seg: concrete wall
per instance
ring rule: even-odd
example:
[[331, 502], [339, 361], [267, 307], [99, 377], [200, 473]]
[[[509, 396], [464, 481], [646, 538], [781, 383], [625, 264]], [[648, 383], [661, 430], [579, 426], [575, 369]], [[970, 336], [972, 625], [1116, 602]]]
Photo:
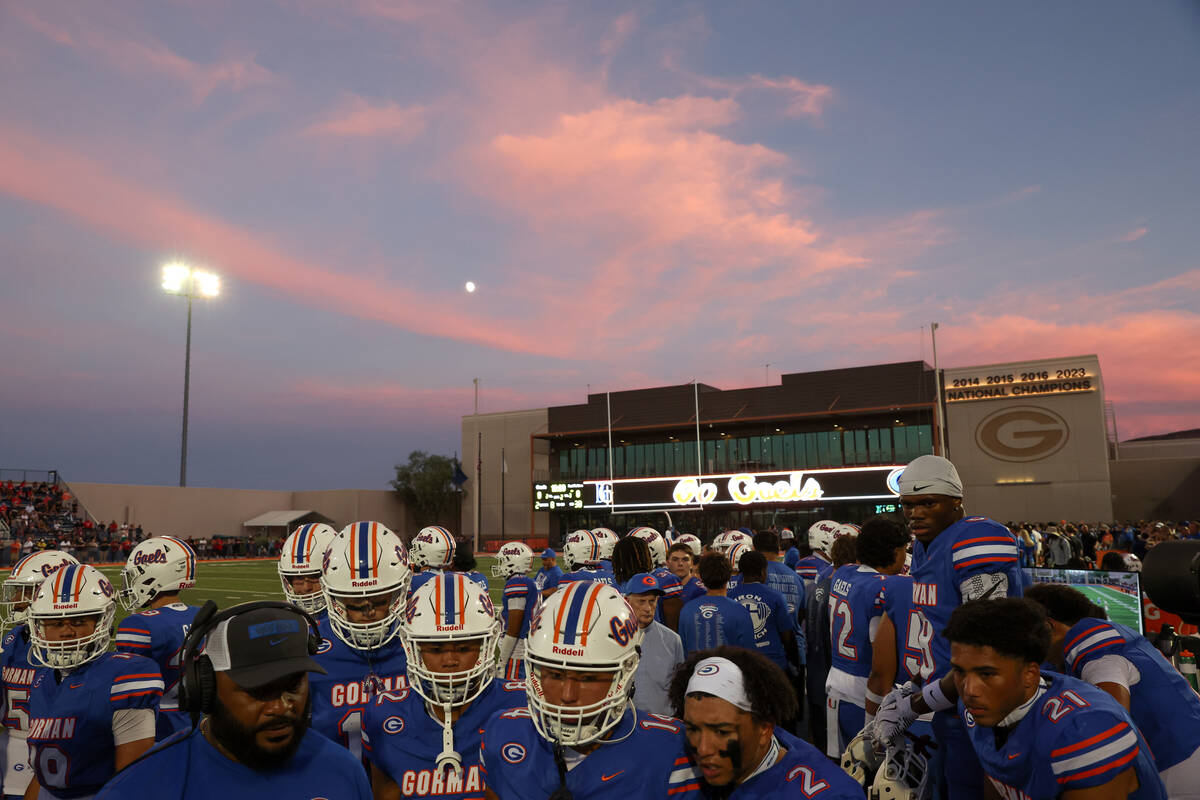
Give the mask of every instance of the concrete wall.
[[1125, 520], [1153, 519], [1158, 520], [1200, 519], [1200, 457], [1184, 458], [1152, 458], [1124, 459], [1125, 445], [1122, 445], [1122, 460], [1110, 463], [1114, 499], [1113, 504], [1116, 519]]
[[[1112, 519], [1112, 504], [1102, 384], [1096, 356], [1075, 357], [972, 367], [945, 371], [947, 423], [951, 457], [963, 477], [967, 512], [1005, 521], [1074, 519], [1100, 521]], [[1076, 386], [1087, 380], [1090, 390], [1064, 393], [1024, 394], [1033, 386], [1055, 384], [1058, 371], [1086, 376], [1071, 382]], [[956, 380], [982, 378], [975, 390], [1002, 392], [1002, 396], [953, 401]], [[1047, 380], [1020, 381], [1022, 374], [1049, 374]], [[987, 383], [990, 376], [1013, 377], [1013, 382]]]
[[410, 534], [405, 505], [391, 491], [342, 490], [298, 492], [86, 483], [70, 483], [70, 488], [84, 508], [98, 520], [106, 523], [113, 520], [142, 526], [149, 533], [193, 537], [244, 534], [242, 523], [264, 512], [280, 510], [313, 510], [333, 520], [338, 528], [360, 519], [377, 520], [403, 536]]
[[[488, 539], [499, 539], [503, 533], [506, 538], [545, 538], [549, 529], [548, 513], [532, 514], [532, 483], [549, 476], [549, 445], [544, 439], [531, 439], [534, 434], [547, 432], [548, 410], [539, 409], [465, 416], [462, 423], [462, 465], [469, 479], [465, 487], [462, 512], [462, 535], [468, 538], [474, 535], [477, 492], [482, 483], [479, 536], [481, 548]], [[477, 475], [477, 454], [480, 440], [482, 444], [481, 477]], [[502, 451], [507, 470], [502, 477]], [[503, 500], [500, 492], [502, 482], [504, 487]]]

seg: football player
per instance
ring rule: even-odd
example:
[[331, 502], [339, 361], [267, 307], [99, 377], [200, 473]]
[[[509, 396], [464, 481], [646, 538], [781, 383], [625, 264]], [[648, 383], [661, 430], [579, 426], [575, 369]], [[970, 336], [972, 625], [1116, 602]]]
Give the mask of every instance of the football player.
[[409, 687], [384, 694], [368, 707], [363, 725], [363, 747], [371, 766], [374, 799], [389, 800], [430, 794], [453, 800], [479, 798], [484, 783], [480, 768], [480, 730], [495, 712], [526, 705], [524, 683], [495, 678], [500, 627], [487, 592], [461, 574], [447, 572], [424, 583], [409, 599], [400, 631], [407, 656]]
[[338, 534], [333, 528], [324, 524], [314, 523], [299, 526], [284, 542], [277, 569], [280, 577], [283, 593], [287, 601], [300, 608], [319, 620], [326, 615], [326, 602], [320, 583], [322, 562], [325, 551]]
[[[899, 524], [881, 517], [876, 517], [867, 521], [857, 539], [858, 563], [841, 567], [833, 573], [829, 598], [831, 665], [826, 681], [826, 693], [830, 701], [827, 719], [827, 754], [837, 760], [863, 727], [865, 703], [869, 696], [867, 684], [872, 662], [872, 645], [879, 627], [883, 606], [882, 596], [886, 576], [899, 574], [903, 569], [909, 537]], [[877, 695], [872, 697], [877, 703], [883, 699]]]
[[559, 579], [558, 586], [559, 590], [569, 583], [576, 581], [593, 581], [615, 586], [616, 582], [611, 573], [600, 568], [601, 556], [601, 542], [591, 530], [579, 529], [568, 535], [562, 547], [563, 559], [568, 571]]
[[599, 527], [591, 530], [591, 533], [596, 536], [600, 543], [600, 558], [599, 567], [604, 570], [611, 573], [613, 569], [611, 561], [613, 551], [619, 538], [618, 534], [609, 528], [603, 527]]
[[1001, 798], [1049, 798], [1101, 800], [1167, 798], [1150, 749], [1128, 713], [1107, 693], [1078, 679], [1052, 673], [1042, 675], [1039, 666], [1046, 656], [1050, 634], [1043, 611], [1035, 602], [1019, 598], [968, 602], [954, 611], [943, 630], [951, 649], [951, 673], [960, 699], [957, 711], [991, 786]]
[[752, 544], [752, 537], [744, 532], [739, 530], [726, 530], [716, 536], [712, 541], [711, 549], [716, 551], [724, 555], [728, 555], [729, 550], [736, 544], [741, 543]]
[[[679, 538], [668, 550], [667, 567], [679, 583], [681, 588], [680, 593], [681, 602], [685, 604], [689, 601], [704, 594], [706, 589], [694, 573], [695, 562], [699, 557], [701, 548], [699, 541], [696, 537], [686, 534]], [[688, 541], [688, 536], [695, 541], [694, 546]]]
[[[916, 542], [912, 549], [913, 603], [917, 612], [929, 626], [932, 673], [922, 693], [894, 701], [905, 704], [904, 719], [911, 720], [911, 713], [947, 707], [940, 679], [948, 673], [950, 657], [949, 643], [941, 634], [953, 610], [967, 600], [1020, 596], [1022, 584], [1017, 543], [1006, 527], [984, 517], [966, 517], [963, 507], [962, 483], [954, 464], [941, 456], [923, 455], [911, 462], [898, 477], [902, 511]], [[941, 776], [950, 800], [974, 800], [982, 794], [982, 773], [959, 717], [948, 710], [934, 715], [933, 728], [939, 747], [935, 773]]]
[[5, 702], [2, 722], [6, 735], [4, 759], [3, 795], [8, 796], [22, 796], [32, 776], [28, 763], [29, 698], [36, 667], [29, 660], [29, 606], [44, 579], [63, 566], [80, 563], [72, 556], [59, 550], [37, 551], [19, 560], [3, 584], [3, 602], [4, 628], [12, 628], [4, 637], [0, 654]]
[[1106, 620], [1102, 609], [1097, 607], [1079, 590], [1061, 584], [1037, 584], [1026, 590], [1025, 597], [1039, 604], [1046, 612], [1051, 635], [1049, 658], [1064, 673], [1085, 681], [1107, 692], [1128, 711], [1151, 747], [1160, 776], [1170, 797], [1191, 800], [1200, 797], [1200, 699], [1182, 676], [1145, 637], [1126, 627]]
[[122, 572], [122, 588], [119, 599], [126, 610], [133, 612], [122, 620], [116, 634], [116, 651], [149, 657], [156, 663], [164, 681], [165, 690], [161, 699], [157, 721], [157, 739], [161, 740], [191, 725], [189, 714], [179, 712], [178, 697], [181, 673], [180, 658], [183, 642], [199, 607], [185, 605], [180, 600], [180, 591], [195, 586], [196, 554], [185, 541], [169, 536], [155, 536], [140, 543], [132, 549]]
[[29, 701], [29, 762], [36, 773], [25, 793], [26, 798], [76, 798], [94, 795], [111, 777], [151, 748], [155, 739], [155, 717], [164, 686], [157, 664], [145, 657], [124, 653], [108, 653], [116, 607], [116, 590], [94, 566], [72, 564], [59, 568], [43, 581], [30, 607], [31, 663], [48, 668], [36, 670]]
[[700, 774], [702, 796], [743, 800], [794, 797], [819, 798], [823, 800], [863, 800], [862, 787], [810, 745], [779, 727], [780, 720], [798, 716], [799, 706], [785, 673], [764, 657], [733, 646], [693, 654], [677, 671], [671, 685], [671, 698], [677, 716], [684, 720], [689, 756]]
[[489, 800], [522, 800], [553, 797], [580, 800], [619, 797], [625, 800], [660, 800], [666, 797], [689, 798], [698, 787], [694, 771], [688, 767], [681, 722], [674, 719], [635, 711], [632, 707], [633, 681], [639, 658], [636, 642], [639, 627], [628, 604], [614, 588], [600, 583], [575, 582], [550, 597], [533, 618], [527, 646], [527, 707], [498, 712], [485, 723], [481, 749]]
[[451, 569], [456, 549], [456, 543], [452, 534], [446, 529], [440, 526], [428, 526], [421, 529], [409, 544], [409, 563], [414, 571], [410, 585], [410, 594], [425, 582], [443, 571]]
[[313, 700], [313, 729], [348, 748], [355, 757], [362, 758], [361, 719], [369, 702], [381, 692], [407, 687], [405, 653], [399, 638], [399, 624], [408, 594], [411, 573], [406, 549], [399, 537], [379, 522], [361, 521], [347, 526], [334, 539], [325, 554], [321, 580], [329, 616], [317, 626], [323, 640], [315, 659], [326, 672], [309, 678]]
[[799, 559], [794, 569], [804, 582], [806, 592], [810, 592], [815, 583], [832, 573], [833, 568], [829, 555], [833, 542], [840, 531], [840, 525], [832, 520], [821, 520], [811, 525], [808, 531], [808, 542], [811, 551], [809, 555]]
[[501, 547], [491, 570], [493, 578], [506, 578], [502, 595], [502, 618], [504, 626], [504, 637], [501, 644], [499, 664], [505, 678], [512, 680], [525, 680], [525, 644], [530, 621], [541, 599], [540, 594], [528, 574], [533, 564], [533, 553], [529, 546], [521, 542], [508, 542]]
[[790, 660], [794, 663], [797, 657], [794, 617], [789, 611], [782, 595], [766, 583], [768, 566], [766, 558], [761, 552], [750, 550], [740, 555], [739, 570], [742, 579], [738, 586], [728, 592], [727, 596], [743, 605], [749, 611], [754, 628], [756, 652], [766, 657], [786, 672]]

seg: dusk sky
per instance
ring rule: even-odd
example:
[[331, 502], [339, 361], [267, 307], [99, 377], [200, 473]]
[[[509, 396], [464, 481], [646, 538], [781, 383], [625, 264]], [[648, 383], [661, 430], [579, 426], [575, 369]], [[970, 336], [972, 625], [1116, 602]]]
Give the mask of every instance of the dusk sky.
[[221, 274], [223, 295], [194, 307], [188, 485], [280, 489], [383, 488], [411, 449], [454, 453], [477, 376], [484, 413], [584, 401], [587, 393], [701, 381], [726, 389], [778, 382], [780, 373], [931, 358], [927, 325], [936, 320], [941, 367], [1097, 353], [1122, 439], [1200, 426], [1200, 6], [1193, 2], [848, 2], [572, 3], [351, 0], [108, 0], [102, 3], [0, 0], [0, 336], [0, 468], [59, 469], [67, 480], [170, 485], [177, 482], [186, 302], [159, 289], [161, 264], [179, 258]]

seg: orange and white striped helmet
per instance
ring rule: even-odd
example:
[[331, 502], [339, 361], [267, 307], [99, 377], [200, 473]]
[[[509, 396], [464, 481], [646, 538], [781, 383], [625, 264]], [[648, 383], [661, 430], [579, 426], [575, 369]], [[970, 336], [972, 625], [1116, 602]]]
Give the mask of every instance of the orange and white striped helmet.
[[127, 610], [133, 611], [151, 602], [158, 593], [176, 592], [194, 587], [196, 578], [196, 555], [191, 546], [181, 539], [171, 536], [153, 536], [140, 543], [131, 550], [122, 573], [122, 588], [119, 599]]
[[451, 568], [457, 546], [453, 536], [446, 528], [439, 526], [428, 526], [421, 529], [409, 544], [409, 555], [410, 565], [417, 570], [428, 568], [443, 570]]
[[311, 593], [299, 593], [293, 589], [292, 579], [299, 577], [320, 577], [325, 551], [337, 536], [337, 532], [329, 525], [318, 523], [312, 523], [299, 526], [284, 542], [277, 567], [286, 600], [310, 614], [316, 615], [325, 609], [326, 601], [320, 588]]
[[[411, 575], [407, 550], [399, 537], [380, 522], [360, 521], [347, 526], [332, 541], [323, 558], [321, 582], [329, 613], [329, 621], [335, 635], [352, 648], [366, 650], [382, 647], [399, 635], [399, 621], [406, 601]], [[350, 620], [351, 613], [361, 618], [357, 621]]]

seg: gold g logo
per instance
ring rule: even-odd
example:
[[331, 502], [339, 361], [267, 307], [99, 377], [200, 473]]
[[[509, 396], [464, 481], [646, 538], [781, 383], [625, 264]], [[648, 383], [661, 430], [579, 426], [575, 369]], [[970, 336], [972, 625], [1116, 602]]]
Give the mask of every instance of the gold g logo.
[[1069, 426], [1062, 416], [1045, 408], [1030, 406], [1019, 406], [1004, 409], [993, 413], [984, 418], [976, 429], [975, 437], [978, 445], [984, 452], [996, 459], [1013, 462], [1025, 462], [1041, 460], [1059, 451], [1069, 439]]

